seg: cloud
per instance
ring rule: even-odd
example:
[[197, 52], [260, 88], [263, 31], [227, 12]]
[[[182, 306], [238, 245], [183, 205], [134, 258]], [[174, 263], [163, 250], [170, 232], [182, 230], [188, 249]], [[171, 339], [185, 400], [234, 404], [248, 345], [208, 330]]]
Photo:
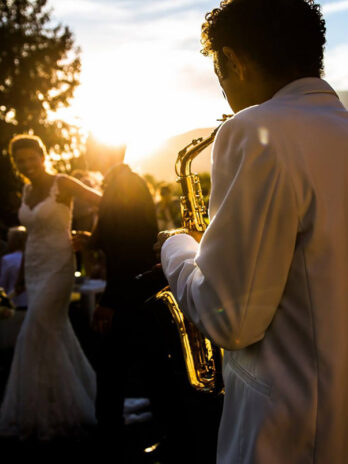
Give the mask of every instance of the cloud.
[[[154, 19], [140, 23], [135, 21], [96, 21], [93, 25], [93, 34], [91, 34], [91, 24], [88, 22], [80, 23], [75, 29], [76, 36], [78, 37], [83, 49], [90, 51], [110, 51], [120, 49], [125, 47], [129, 50], [136, 52], [135, 56], [146, 53], [150, 56], [162, 54], [168, 55], [179, 50], [183, 52], [190, 51], [198, 55], [201, 48], [200, 41], [200, 36], [201, 16], [192, 12], [186, 14], [180, 13], [172, 16]], [[180, 62], [182, 58], [179, 56], [175, 58]]]
[[347, 59], [348, 53], [348, 44], [342, 44], [332, 49], [327, 51], [325, 55], [325, 77], [334, 88], [340, 90], [348, 90], [348, 63]]
[[153, 14], [155, 13], [162, 12], [166, 13], [166, 15], [172, 11], [176, 11], [186, 9], [184, 10], [192, 9], [192, 0], [176, 0], [173, 3], [173, 0], [163, 0], [156, 2], [152, 1], [147, 3], [142, 0], [139, 3], [139, 7], [141, 12], [145, 12]]
[[348, 2], [347, 0], [343, 0], [341, 1], [336, 1], [324, 4], [322, 7], [322, 10], [325, 15], [338, 12], [348, 10]]
[[132, 13], [130, 9], [119, 4], [109, 4], [106, 2], [102, 2], [94, 0], [49, 0], [49, 6], [53, 8], [53, 16], [66, 19], [74, 17], [75, 20], [78, 14], [78, 21], [85, 20], [106, 21], [125, 20], [132, 18]]
[[130, 23], [141, 23], [175, 15], [180, 13], [201, 12], [207, 0], [201, 0], [193, 5], [191, 0], [153, 0], [145, 2], [142, 0], [115, 1], [109, 2], [105, 0], [49, 0], [49, 5], [53, 8], [55, 17], [70, 17], [77, 14], [79, 15], [79, 19], [99, 21], [104, 21], [106, 25], [112, 21], [121, 19]]
[[61, 16], [65, 16], [77, 13], [84, 13], [89, 14], [93, 13], [98, 10], [98, 5], [94, 1], [90, 0], [76, 0], [72, 1], [68, 0], [59, 0], [57, 3], [57, 0], [52, 0], [48, 3], [50, 7], [53, 7], [53, 11], [54, 15]]
[[53, 8], [54, 17], [65, 23], [70, 24], [83, 50], [114, 50], [119, 47], [135, 44], [139, 51], [150, 43], [155, 53], [159, 50], [169, 53], [174, 50], [191, 50], [197, 53], [200, 49], [200, 32], [205, 10], [204, 5], [205, 0], [201, 0], [192, 8], [192, 0], [165, 0], [144, 2], [136, 0], [118, 1], [113, 2], [90, 0], [50, 0], [50, 4]]

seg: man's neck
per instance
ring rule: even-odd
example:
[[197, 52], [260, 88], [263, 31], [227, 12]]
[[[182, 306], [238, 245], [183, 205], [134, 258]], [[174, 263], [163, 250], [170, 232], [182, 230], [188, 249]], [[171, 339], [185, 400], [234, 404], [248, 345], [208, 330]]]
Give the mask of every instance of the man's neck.
[[260, 78], [255, 80], [251, 83], [249, 88], [238, 110], [239, 111], [255, 105], [261, 104], [269, 100], [281, 89], [295, 80], [302, 78], [303, 76], [293, 75], [295, 76], [276, 79], [269, 78], [268, 76], [260, 76]]

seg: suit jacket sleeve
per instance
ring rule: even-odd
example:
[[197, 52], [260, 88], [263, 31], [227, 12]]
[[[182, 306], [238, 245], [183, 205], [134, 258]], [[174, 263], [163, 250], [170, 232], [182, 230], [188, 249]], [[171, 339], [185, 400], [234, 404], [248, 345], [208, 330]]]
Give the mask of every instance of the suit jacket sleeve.
[[288, 171], [279, 152], [279, 143], [274, 143], [271, 134], [262, 132], [262, 128], [252, 123], [242, 112], [222, 126], [218, 134], [213, 148], [212, 189], [210, 204], [210, 223], [199, 245], [188, 235], [178, 235], [167, 240], [162, 249], [162, 265], [171, 288], [185, 314], [210, 338], [218, 345], [227, 349], [240, 349], [262, 339], [277, 309], [286, 284], [296, 242], [299, 221], [295, 196]]

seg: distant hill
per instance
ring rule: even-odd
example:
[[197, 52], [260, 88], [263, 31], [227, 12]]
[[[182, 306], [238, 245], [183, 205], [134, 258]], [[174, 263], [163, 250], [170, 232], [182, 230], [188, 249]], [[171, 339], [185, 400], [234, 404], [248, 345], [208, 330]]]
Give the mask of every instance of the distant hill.
[[[163, 144], [154, 152], [147, 157], [138, 161], [135, 169], [142, 174], [150, 174], [154, 176], [156, 180], [161, 181], [173, 182], [176, 180], [175, 167], [175, 163], [178, 152], [191, 142], [194, 139], [201, 137], [206, 138], [211, 134], [213, 128], [200, 128], [172, 137]], [[211, 145], [201, 152], [192, 164], [192, 171], [197, 173], [210, 172], [211, 166], [211, 162], [210, 158], [212, 145]], [[348, 91], [339, 91], [337, 95], [348, 110]]]
[[348, 109], [348, 91], [339, 91], [337, 92], [339, 96], [341, 101], [346, 108]]
[[[193, 140], [200, 137], [207, 138], [211, 133], [214, 128], [200, 128], [172, 137], [159, 147], [157, 150], [147, 157], [138, 161], [135, 168], [142, 174], [150, 174], [154, 176], [156, 180], [161, 181], [174, 182], [177, 177], [175, 171], [175, 163], [179, 151], [181, 150]], [[201, 152], [192, 164], [192, 171], [197, 173], [206, 172], [210, 172], [210, 158], [212, 145], [211, 145]]]

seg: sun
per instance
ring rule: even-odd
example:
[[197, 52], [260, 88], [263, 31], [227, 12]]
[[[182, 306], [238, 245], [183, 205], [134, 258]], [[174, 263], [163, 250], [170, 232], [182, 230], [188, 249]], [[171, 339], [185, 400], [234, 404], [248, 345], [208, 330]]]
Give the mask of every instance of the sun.
[[[126, 162], [134, 167], [139, 160], [152, 155], [154, 151], [160, 147], [167, 137], [161, 137], [149, 127], [142, 125], [136, 126], [123, 124], [122, 121], [114, 121], [112, 125], [98, 121], [99, 124], [95, 123], [90, 131], [94, 138], [103, 144], [111, 146], [127, 145], [126, 156]], [[168, 132], [168, 138], [170, 135]]]
[[[157, 80], [152, 77], [156, 75], [156, 69], [153, 70], [153, 75], [148, 73], [141, 73], [142, 69], [148, 70], [149, 64], [145, 57], [135, 61], [131, 54], [127, 53], [114, 60], [106, 59], [102, 56], [96, 57], [96, 61], [84, 65], [85, 71], [81, 80], [81, 86], [76, 92], [74, 103], [74, 111], [81, 115], [82, 123], [86, 131], [91, 133], [97, 140], [109, 146], [127, 145], [126, 162], [133, 165], [139, 160], [152, 154], [154, 150], [168, 138], [178, 133], [178, 119], [170, 110], [170, 105], [168, 101], [168, 90], [166, 80]], [[101, 67], [104, 72], [100, 74]]]
[[126, 162], [133, 167], [142, 159], [148, 157], [167, 139], [199, 126], [199, 122], [204, 114], [213, 116], [217, 112], [209, 109], [209, 104], [204, 103], [203, 107], [198, 106], [191, 93], [180, 93], [180, 81], [176, 81], [169, 68], [163, 65], [161, 58], [155, 55], [153, 49], [142, 49], [142, 55], [137, 49], [119, 49], [113, 54], [100, 52], [84, 62], [83, 72], [81, 76], [81, 84], [75, 94], [75, 98], [70, 109], [80, 116], [81, 122], [86, 132], [90, 132], [101, 143], [111, 146], [127, 145]]

